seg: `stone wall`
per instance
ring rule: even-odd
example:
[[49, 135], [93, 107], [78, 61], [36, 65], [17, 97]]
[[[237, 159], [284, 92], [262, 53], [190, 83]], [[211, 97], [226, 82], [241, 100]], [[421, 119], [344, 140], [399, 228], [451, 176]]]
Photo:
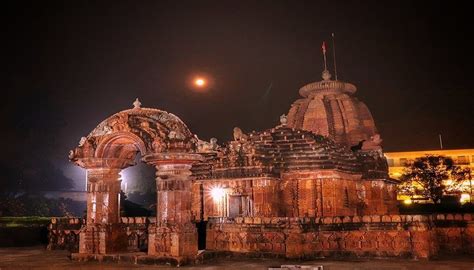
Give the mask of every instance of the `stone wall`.
[[441, 254], [458, 254], [463, 253], [474, 254], [474, 218], [472, 214], [458, 215], [411, 215], [357, 216], [314, 218], [260, 218], [210, 219], [208, 225], [206, 248], [210, 250], [231, 252], [305, 259], [325, 257], [394, 257], [431, 258]]
[[48, 244], [47, 249], [50, 250], [63, 249], [68, 250], [72, 252], [77, 252], [79, 249], [79, 235], [82, 225], [85, 224], [85, 220], [80, 218], [52, 218], [51, 222], [48, 226]]
[[[437, 214], [435, 215], [385, 215], [332, 217], [318, 218], [257, 217], [233, 218], [209, 218], [207, 230], [206, 249], [210, 251], [229, 252], [253, 256], [265, 256], [308, 259], [327, 257], [388, 257], [431, 258], [440, 255], [467, 254], [474, 254], [474, 214]], [[76, 253], [79, 248], [79, 236], [84, 220], [76, 218], [53, 218], [49, 228], [49, 242], [48, 249], [66, 249]], [[155, 218], [135, 217], [122, 217], [120, 225], [124, 228], [128, 237], [128, 251], [143, 251], [147, 249], [149, 231], [156, 222]]]
[[[72, 252], [79, 252], [79, 235], [83, 229], [82, 227], [85, 223], [85, 219], [75, 218], [52, 218], [51, 222], [48, 227], [48, 245], [47, 247], [49, 250], [62, 249], [68, 250]], [[122, 217], [120, 225], [126, 232], [127, 238], [127, 251], [142, 251], [147, 249], [148, 243], [148, 228], [150, 223], [156, 223], [155, 218], [139, 217]]]

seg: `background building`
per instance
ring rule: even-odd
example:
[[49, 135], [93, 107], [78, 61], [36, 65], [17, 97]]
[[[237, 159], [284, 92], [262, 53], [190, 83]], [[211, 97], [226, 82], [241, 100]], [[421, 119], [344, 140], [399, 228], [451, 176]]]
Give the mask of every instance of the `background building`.
[[[463, 167], [469, 167], [474, 172], [474, 149], [457, 149], [443, 150], [439, 150], [412, 151], [396, 152], [386, 152], [384, 153], [388, 163], [389, 169], [389, 176], [395, 179], [399, 179], [406, 165], [418, 158], [428, 155], [438, 155], [452, 158], [456, 165]], [[465, 180], [462, 185], [463, 193], [460, 199], [462, 203], [470, 201], [474, 196], [473, 190], [474, 180]], [[409, 198], [398, 196], [398, 200], [404, 200]], [[447, 180], [445, 185], [450, 185], [453, 181]]]

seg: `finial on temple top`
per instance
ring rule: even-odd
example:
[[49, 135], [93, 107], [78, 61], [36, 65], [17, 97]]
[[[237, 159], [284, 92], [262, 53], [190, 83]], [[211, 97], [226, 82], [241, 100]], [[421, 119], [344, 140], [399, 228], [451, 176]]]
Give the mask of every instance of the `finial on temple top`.
[[142, 105], [138, 98], [136, 98], [136, 99], [133, 103], [134, 109], [138, 109], [141, 108], [141, 104]]
[[324, 69], [322, 73], [322, 76], [323, 80], [330, 80], [331, 76], [331, 75], [327, 68], [326, 50], [326, 45], [325, 41], [323, 41], [322, 46], [322, 51], [324, 58]]
[[328, 81], [326, 80], [330, 80], [332, 76], [330, 72], [326, 69], [327, 70], [325, 70], [322, 72], [322, 76], [323, 80]]

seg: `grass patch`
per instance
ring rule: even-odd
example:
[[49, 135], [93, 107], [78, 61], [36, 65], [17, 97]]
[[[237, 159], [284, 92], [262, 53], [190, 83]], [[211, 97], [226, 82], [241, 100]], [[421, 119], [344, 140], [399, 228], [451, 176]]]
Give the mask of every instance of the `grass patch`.
[[0, 227], [29, 227], [40, 226], [44, 226], [48, 225], [51, 221], [51, 217], [28, 216], [27, 216], [23, 217], [0, 217]]

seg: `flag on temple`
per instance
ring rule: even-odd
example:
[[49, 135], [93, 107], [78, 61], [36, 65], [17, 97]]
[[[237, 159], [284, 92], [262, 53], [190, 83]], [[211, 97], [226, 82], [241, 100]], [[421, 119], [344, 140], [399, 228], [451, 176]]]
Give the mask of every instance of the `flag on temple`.
[[322, 46], [322, 50], [325, 55], [326, 52], [326, 45], [324, 41], [323, 40]]

